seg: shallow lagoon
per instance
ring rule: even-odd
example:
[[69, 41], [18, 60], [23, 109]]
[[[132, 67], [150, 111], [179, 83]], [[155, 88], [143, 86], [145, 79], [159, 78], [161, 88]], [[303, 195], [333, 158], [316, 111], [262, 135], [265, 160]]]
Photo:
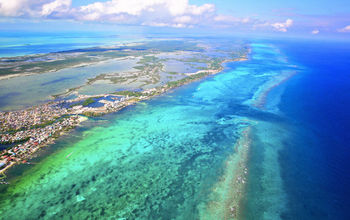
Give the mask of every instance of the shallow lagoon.
[[198, 71], [198, 69], [190, 65], [190, 63], [183, 62], [175, 60], [169, 60], [164, 63], [165, 66], [164, 69], [165, 72], [170, 72], [187, 73], [192, 73]]
[[48, 100], [53, 99], [49, 96], [63, 93], [68, 89], [83, 85], [87, 82], [87, 79], [96, 77], [98, 75], [105, 73], [112, 73], [124, 71], [131, 71], [139, 59], [117, 59], [102, 62], [98, 64], [89, 65], [80, 67], [63, 69], [55, 72], [52, 72], [27, 76], [20, 76], [0, 81], [0, 111], [7, 111], [14, 110], [46, 102]]

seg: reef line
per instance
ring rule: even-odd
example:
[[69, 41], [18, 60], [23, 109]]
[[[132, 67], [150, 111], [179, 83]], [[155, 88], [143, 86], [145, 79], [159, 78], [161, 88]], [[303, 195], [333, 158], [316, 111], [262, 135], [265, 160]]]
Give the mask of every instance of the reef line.
[[200, 219], [237, 219], [240, 215], [240, 203], [244, 194], [245, 187], [247, 180], [246, 180], [248, 172], [247, 166], [249, 151], [251, 143], [250, 135], [251, 131], [251, 127], [249, 126], [242, 130], [241, 136], [234, 145], [234, 149], [235, 153], [231, 154], [225, 162], [224, 173], [219, 179], [219, 181], [213, 186], [212, 191], [209, 197], [209, 202], [201, 209], [200, 214]]

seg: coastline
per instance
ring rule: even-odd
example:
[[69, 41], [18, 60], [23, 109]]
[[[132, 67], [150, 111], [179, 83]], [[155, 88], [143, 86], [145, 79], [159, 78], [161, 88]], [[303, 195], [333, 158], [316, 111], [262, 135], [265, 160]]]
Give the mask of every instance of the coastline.
[[6, 178], [6, 171], [15, 166], [16, 164], [21, 163], [27, 163], [27, 161], [25, 160], [32, 159], [34, 155], [38, 150], [42, 148], [47, 147], [52, 144], [54, 144], [56, 139], [67, 134], [73, 129], [77, 126], [80, 126], [80, 124], [89, 119], [85, 116], [81, 116], [79, 115], [77, 121], [78, 119], [78, 123], [75, 126], [70, 129], [69, 128], [65, 130], [60, 131], [59, 134], [55, 134], [55, 136], [52, 136], [47, 139], [44, 143], [39, 145], [35, 148], [32, 149], [31, 153], [22, 158], [21, 159], [21, 160], [14, 161], [10, 161], [10, 163], [0, 170], [0, 175], [4, 176], [4, 178], [0, 178], [0, 184], [4, 184], [2, 183]]
[[[83, 116], [80, 116], [80, 114], [87, 116], [99, 116], [110, 113], [119, 111], [127, 106], [135, 104], [141, 101], [148, 100], [156, 96], [162, 95], [170, 90], [205, 78], [211, 75], [218, 74], [224, 70], [223, 64], [229, 62], [239, 62], [248, 60], [248, 53], [243, 57], [232, 59], [225, 60], [220, 62], [220, 66], [218, 69], [204, 70], [200, 70], [194, 73], [187, 73], [187, 77], [182, 80], [180, 80], [179, 84], [175, 83], [170, 84], [166, 84], [162, 86], [141, 92], [144, 96], [128, 98], [119, 105], [111, 109], [104, 109], [102, 110], [98, 108], [94, 110], [86, 112], [75, 112], [74, 115], [78, 117], [78, 121], [71, 126], [65, 128], [64, 131], [61, 131], [53, 136], [51, 136], [43, 142], [38, 145], [34, 148], [30, 149], [30, 153], [14, 161], [11, 161], [4, 167], [0, 170], [0, 175], [6, 176], [6, 172], [12, 167], [18, 163], [22, 163], [28, 159], [31, 159], [33, 154], [38, 150], [49, 145], [53, 144], [56, 139], [61, 136], [67, 133], [71, 130], [78, 126], [88, 118], [82, 120]], [[84, 95], [78, 97], [74, 101], [80, 100], [88, 98], [94, 98], [103, 96], [105, 97], [110, 96], [116, 94], [101, 94], [99, 95], [94, 95], [90, 96]], [[53, 104], [57, 102], [53, 101], [48, 102], [43, 105], [50, 103]]]

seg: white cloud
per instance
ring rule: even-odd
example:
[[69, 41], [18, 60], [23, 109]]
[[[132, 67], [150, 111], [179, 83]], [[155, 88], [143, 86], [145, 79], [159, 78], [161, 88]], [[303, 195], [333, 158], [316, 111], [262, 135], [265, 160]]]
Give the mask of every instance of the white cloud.
[[284, 23], [280, 23], [280, 22], [269, 24], [276, 30], [282, 32], [287, 32], [287, 29], [293, 25], [293, 20], [291, 19], [287, 19]]
[[205, 4], [201, 6], [191, 5], [189, 5], [187, 10], [188, 10], [189, 13], [195, 15], [203, 15], [201, 14], [213, 12], [215, 11], [215, 5], [211, 4]]
[[55, 0], [55, 1], [47, 3], [42, 6], [41, 15], [44, 16], [48, 16], [53, 14], [54, 13], [58, 14], [59, 13], [65, 13], [69, 12], [69, 11], [71, 4], [71, 0]]
[[174, 22], [179, 23], [191, 23], [192, 19], [193, 20], [191, 16], [186, 15], [186, 16], [175, 17], [174, 20]]
[[234, 23], [247, 23], [251, 22], [251, 19], [249, 18], [240, 18], [228, 15], [218, 15], [214, 17], [214, 21], [220, 22], [228, 24], [231, 23], [231, 24]]
[[350, 32], [350, 25], [345, 26], [344, 28], [338, 29], [338, 32]]
[[125, 24], [144, 25], [161, 27], [190, 28], [197, 26], [213, 26], [219, 28], [227, 28], [234, 27], [249, 30], [253, 27], [257, 27], [285, 32], [293, 23], [292, 19], [288, 19], [284, 22], [271, 23], [262, 21], [255, 18], [240, 18], [232, 16], [217, 14], [214, 4], [201, 4], [203, 5], [190, 4], [188, 0], [109, 0], [105, 1], [97, 0], [93, 3], [77, 7], [72, 7], [72, 0], [0, 0], [0, 17], [40, 18], [49, 19], [70, 19], [80, 21], [89, 21]]
[[112, 0], [105, 2], [97, 2], [74, 9], [74, 13], [75, 19], [80, 20], [115, 22], [131, 24], [138, 24], [154, 26], [186, 27], [190, 27], [203, 21], [215, 12], [215, 7], [213, 4], [193, 5], [189, 4], [188, 0], [146, 0], [148, 1], [140, 0]]
[[293, 25], [293, 21], [292, 19], [288, 19], [284, 22], [277, 22], [273, 23], [267, 22], [262, 22], [258, 20], [255, 20], [255, 22], [253, 26], [253, 29], [262, 28], [272, 29], [276, 31], [283, 32], [287, 32], [289, 27], [291, 27]]
[[67, 13], [71, 6], [71, 0], [0, 0], [0, 16], [9, 17], [49, 17], [52, 15], [57, 15], [63, 12]]
[[311, 34], [316, 35], [320, 33], [321, 32], [317, 29], [316, 29], [312, 31], [311, 30]]
[[201, 14], [215, 11], [215, 6], [211, 4], [205, 4], [200, 6], [194, 5], [190, 5], [187, 0], [146, 0], [148, 1], [140, 0], [112, 0], [105, 2], [97, 2], [81, 7], [76, 11], [83, 14], [98, 13], [100, 17], [120, 15], [121, 14], [127, 14], [133, 16], [141, 16], [144, 14], [157, 12], [163, 15], [166, 15], [170, 17], [180, 16], [187, 15], [203, 15]]
[[21, 8], [26, 2], [26, 0], [11, 1], [5, 0], [0, 0], [0, 14], [4, 16], [17, 16], [21, 15]]
[[31, 11], [29, 6], [33, 3], [27, 0], [0, 0], [0, 15], [10, 17], [20, 16], [24, 14], [28, 13]]

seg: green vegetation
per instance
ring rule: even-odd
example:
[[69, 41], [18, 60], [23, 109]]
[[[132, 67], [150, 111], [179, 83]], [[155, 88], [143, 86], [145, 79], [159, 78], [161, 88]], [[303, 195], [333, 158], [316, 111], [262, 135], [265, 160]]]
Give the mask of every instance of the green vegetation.
[[221, 66], [221, 62], [224, 60], [217, 58], [215, 58], [211, 60], [210, 67], [212, 69], [219, 69]]
[[169, 74], [174, 75], [178, 75], [180, 73], [176, 72], [166, 72]]
[[[96, 47], [72, 50], [68, 51], [35, 55], [22, 56], [6, 58], [0, 58], [0, 75], [6, 75], [28, 73], [42, 73], [52, 71], [54, 71], [79, 65], [91, 64], [110, 59], [117, 58], [121, 58], [131, 56], [137, 57], [142, 56], [139, 62], [140, 66], [136, 67], [136, 69], [143, 70], [144, 66], [158, 64], [165, 60], [153, 55], [163, 52], [187, 51], [196, 52], [197, 56], [186, 58], [181, 58], [177, 61], [188, 62], [208, 63], [213, 56], [206, 53], [206, 47], [210, 48], [211, 44], [203, 44], [207, 47], [198, 46], [198, 42], [187, 40], [160, 40], [158, 41], [150, 41], [131, 45], [108, 47]], [[249, 47], [242, 42], [221, 42], [221, 44], [225, 44], [224, 48], [214, 45], [214, 51], [216, 52], [225, 54], [229, 57], [237, 58], [245, 56], [249, 50]], [[198, 52], [205, 52], [199, 54]]]
[[55, 60], [48, 62], [48, 61], [44, 59], [45, 55], [42, 55], [44, 60], [45, 61], [39, 60], [41, 61], [32, 61], [32, 57], [28, 56], [26, 60], [7, 64], [8, 68], [1, 68], [0, 71], [0, 75], [20, 74], [21, 73], [25, 72], [36, 73], [40, 73], [59, 70], [65, 68], [66, 68], [84, 63], [89, 63], [98, 61], [93, 58], [84, 56], [67, 56], [66, 58], [62, 57], [56, 57]]
[[159, 59], [157, 57], [153, 56], [143, 56], [138, 63], [140, 64], [144, 64], [155, 63], [159, 61]]
[[177, 87], [187, 83], [190, 82], [197, 80], [209, 75], [209, 72], [203, 72], [201, 73], [200, 73], [193, 75], [187, 77], [176, 81], [172, 81], [167, 83], [167, 86], [171, 88]]
[[113, 93], [117, 95], [130, 96], [131, 98], [131, 96], [135, 97], [139, 97], [143, 95], [141, 92], [132, 91], [128, 91], [124, 90], [126, 91], [120, 91]]
[[97, 117], [102, 115], [102, 113], [90, 112], [85, 112], [82, 114], [88, 117]]
[[69, 108], [73, 108], [73, 107], [81, 105], [81, 104], [82, 103], [79, 102], [69, 105]]
[[196, 43], [187, 41], [175, 40], [163, 40], [159, 41], [152, 41], [146, 42], [141, 45], [132, 46], [128, 46], [128, 49], [145, 50], [149, 50], [163, 52], [171, 52], [180, 50], [189, 51], [200, 51], [204, 50], [200, 47], [198, 47]]
[[194, 63], [208, 63], [208, 59], [210, 59], [210, 57], [202, 56], [201, 56], [202, 58], [193, 57], [189, 58], [181, 59], [176, 59], [181, 62]]
[[145, 66], [135, 66], [132, 68], [143, 71], [145, 68]]
[[34, 55], [23, 56], [8, 58], [0, 58], [0, 61], [2, 68], [0, 68], [0, 76], [3, 75], [19, 74], [28, 72], [33, 73], [42, 73], [52, 71], [56, 71], [61, 69], [83, 64], [89, 64], [98, 62], [105, 60], [130, 56], [144, 56], [140, 61], [140, 64], [156, 63], [160, 61], [160, 59], [154, 56], [145, 56], [146, 55], [151, 53], [166, 52], [172, 52], [181, 50], [194, 51], [201, 51], [201, 48], [197, 47], [195, 43], [170, 40], [172, 41], [158, 41], [146, 42], [142, 44], [129, 46], [118, 46], [110, 48], [94, 47], [92, 48], [80, 49], [62, 52]]
[[31, 129], [42, 128], [52, 124], [56, 122], [56, 120], [52, 120], [50, 121], [46, 121], [40, 124], [33, 125], [29, 128]]
[[70, 105], [69, 107], [72, 108], [72, 107], [81, 105], [85, 107], [89, 105], [90, 104], [94, 103], [96, 100], [94, 99], [102, 97], [101, 96], [99, 97], [97, 97], [91, 98], [93, 97], [88, 98], [83, 101], [80, 101]]
[[63, 97], [71, 93], [76, 91], [84, 86], [85, 85], [82, 85], [80, 86], [68, 89], [67, 91], [59, 94], [50, 95], [55, 99], [56, 99], [60, 97]]
[[94, 48], [89, 48], [87, 49], [75, 50], [63, 52], [51, 53], [39, 55], [31, 55], [18, 57], [6, 58], [0, 58], [0, 61], [2, 68], [0, 68], [0, 75], [6, 75], [19, 74], [27, 72], [32, 73], [42, 73], [52, 71], [56, 71], [62, 69], [71, 67], [83, 64], [90, 64], [98, 62], [105, 60], [116, 58], [126, 57], [131, 55], [135, 56], [145, 54], [138, 51], [134, 51], [108, 50], [102, 48], [98, 49]]
[[96, 81], [98, 80], [102, 80], [108, 75], [104, 74], [101, 74], [93, 78], [89, 78], [87, 84], [87, 85], [91, 85], [92, 84]]
[[89, 106], [87, 105], [91, 104], [95, 102], [95, 99], [93, 98], [89, 98], [85, 100], [84, 101], [82, 104], [84, 106]]

